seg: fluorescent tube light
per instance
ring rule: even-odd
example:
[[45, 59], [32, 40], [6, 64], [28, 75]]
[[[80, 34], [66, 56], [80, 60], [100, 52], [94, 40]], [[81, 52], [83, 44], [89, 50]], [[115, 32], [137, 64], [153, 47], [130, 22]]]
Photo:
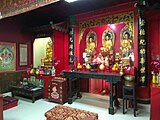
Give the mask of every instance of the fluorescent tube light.
[[64, 0], [69, 3], [77, 1], [78, 0]]

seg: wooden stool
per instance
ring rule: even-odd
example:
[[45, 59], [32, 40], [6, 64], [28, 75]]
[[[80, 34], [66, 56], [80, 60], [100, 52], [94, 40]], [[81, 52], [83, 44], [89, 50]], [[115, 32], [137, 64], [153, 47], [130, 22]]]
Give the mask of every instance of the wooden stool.
[[[127, 100], [132, 100], [133, 102], [133, 106], [134, 116], [136, 117], [137, 101], [136, 100], [136, 92], [135, 85], [133, 86], [129, 86], [123, 85], [123, 114], [125, 114], [125, 107], [127, 109]], [[125, 101], [126, 103], [126, 104], [124, 103]]]

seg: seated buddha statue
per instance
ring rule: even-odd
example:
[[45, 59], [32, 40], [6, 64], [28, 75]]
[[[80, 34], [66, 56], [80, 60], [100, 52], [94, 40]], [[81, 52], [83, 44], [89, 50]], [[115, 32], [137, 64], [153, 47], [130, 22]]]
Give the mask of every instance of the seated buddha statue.
[[46, 57], [41, 59], [41, 66], [45, 66], [46, 62], [48, 64], [52, 64], [52, 40], [49, 40], [47, 44], [46, 45]]
[[122, 57], [128, 57], [131, 51], [132, 47], [132, 39], [131, 41], [129, 32], [125, 32], [125, 33], [122, 40], [121, 41], [121, 48], [120, 46], [122, 53]]
[[95, 55], [96, 51], [96, 43], [94, 39], [94, 36], [90, 36], [86, 46], [85, 52], [92, 56], [93, 55]]
[[111, 34], [107, 33], [105, 36], [105, 37], [102, 43], [102, 47], [100, 49], [101, 52], [104, 52], [107, 53], [105, 52], [110, 53], [113, 51], [113, 44], [111, 36]]

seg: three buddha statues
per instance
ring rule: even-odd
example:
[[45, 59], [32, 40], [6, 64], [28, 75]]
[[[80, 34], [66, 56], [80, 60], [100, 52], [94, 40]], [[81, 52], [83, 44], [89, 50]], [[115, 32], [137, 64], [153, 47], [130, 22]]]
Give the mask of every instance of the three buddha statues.
[[115, 36], [113, 31], [109, 29], [107, 29], [103, 32], [102, 39], [102, 45], [99, 50], [99, 51], [97, 50], [96, 52], [97, 46], [97, 41], [94, 36], [97, 36], [95, 35], [97, 34], [93, 35], [93, 34], [88, 37], [88, 39], [86, 39], [86, 47], [85, 52], [93, 58], [98, 54], [98, 52], [102, 54], [104, 58], [106, 57], [110, 58], [110, 56], [114, 56], [114, 58], [117, 64], [118, 63], [120, 62], [118, 61], [125, 59], [129, 60], [130, 55], [133, 53], [133, 40], [131, 38], [131, 34], [127, 29], [123, 29], [121, 32], [120, 42], [117, 45], [119, 44], [119, 49], [118, 51], [114, 51], [114, 48]]

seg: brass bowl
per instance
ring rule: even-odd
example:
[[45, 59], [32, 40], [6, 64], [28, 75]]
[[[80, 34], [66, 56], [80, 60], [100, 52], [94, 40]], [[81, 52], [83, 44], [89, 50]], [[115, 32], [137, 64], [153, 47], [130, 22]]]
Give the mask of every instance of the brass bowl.
[[98, 70], [98, 68], [99, 64], [97, 63], [91, 62], [93, 63], [89, 63], [89, 64], [91, 67], [90, 71], [93, 72], [97, 72]]
[[135, 80], [135, 76], [127, 75], [125, 75], [124, 78], [126, 81], [134, 81]]

